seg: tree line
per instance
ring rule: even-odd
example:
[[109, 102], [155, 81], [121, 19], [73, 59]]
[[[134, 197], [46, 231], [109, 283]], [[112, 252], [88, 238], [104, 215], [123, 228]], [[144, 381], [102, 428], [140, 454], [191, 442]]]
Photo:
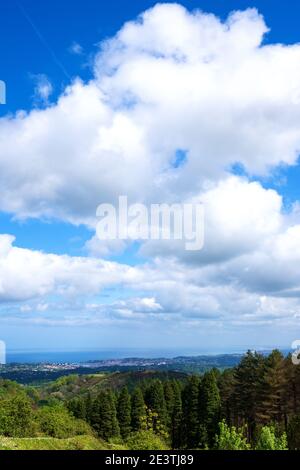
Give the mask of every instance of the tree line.
[[75, 417], [86, 421], [103, 440], [121, 439], [125, 442], [135, 433], [152, 432], [172, 449], [281, 449], [300, 449], [300, 367], [293, 365], [290, 356], [285, 357], [275, 349], [270, 355], [265, 356], [256, 352], [248, 352], [237, 367], [223, 371], [213, 369], [201, 375], [192, 375], [186, 381], [170, 380], [162, 382], [156, 378], [139, 385], [130, 393], [125, 386], [121, 391], [101, 390], [94, 398], [90, 394], [70, 400], [66, 406]]
[[59, 438], [65, 438], [80, 435], [95, 435], [117, 448], [140, 449], [271, 449], [275, 450], [300, 449], [300, 366], [293, 365], [290, 356], [286, 357], [276, 350], [267, 356], [254, 352], [248, 352], [236, 367], [222, 371], [213, 369], [203, 374], [191, 375], [179, 380], [161, 380], [154, 378], [139, 382], [138, 386], [119, 389], [100, 389], [96, 394], [93, 388], [78, 388], [76, 398], [70, 399], [59, 388], [55, 397], [45, 398], [38, 387], [25, 387], [7, 380], [0, 380], [0, 435], [15, 437], [32, 437], [49, 436]]

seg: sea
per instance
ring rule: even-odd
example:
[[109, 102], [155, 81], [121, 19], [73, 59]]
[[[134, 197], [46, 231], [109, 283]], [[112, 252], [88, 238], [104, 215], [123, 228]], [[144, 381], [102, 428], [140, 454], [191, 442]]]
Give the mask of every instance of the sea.
[[[196, 349], [146, 349], [134, 348], [122, 349], [112, 348], [110, 349], [71, 351], [57, 351], [35, 350], [8, 350], [6, 356], [6, 363], [82, 363], [90, 361], [131, 358], [172, 358], [180, 356], [201, 356], [199, 355], [213, 356], [223, 354], [242, 354], [246, 352], [248, 348], [233, 350], [226, 350], [222, 349], [218, 350]], [[273, 348], [261, 348], [261, 351], [267, 352]]]

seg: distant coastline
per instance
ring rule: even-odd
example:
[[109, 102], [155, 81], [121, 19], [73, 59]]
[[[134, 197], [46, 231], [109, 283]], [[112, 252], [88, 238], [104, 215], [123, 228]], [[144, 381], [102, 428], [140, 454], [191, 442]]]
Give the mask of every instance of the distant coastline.
[[[115, 360], [131, 358], [139, 358], [152, 359], [165, 358], [170, 359], [178, 357], [192, 357], [205, 356], [209, 357], [223, 355], [243, 355], [248, 349], [254, 349], [258, 351], [269, 353], [274, 347], [257, 348], [245, 347], [244, 349], [211, 351], [198, 349], [150, 349], [134, 348], [93, 350], [71, 351], [50, 351], [34, 350], [30, 351], [20, 350], [12, 350], [7, 352], [7, 364], [16, 363], [22, 364], [27, 363], [82, 363], [92, 361], [96, 361]], [[279, 348], [284, 354], [289, 352], [289, 348]]]

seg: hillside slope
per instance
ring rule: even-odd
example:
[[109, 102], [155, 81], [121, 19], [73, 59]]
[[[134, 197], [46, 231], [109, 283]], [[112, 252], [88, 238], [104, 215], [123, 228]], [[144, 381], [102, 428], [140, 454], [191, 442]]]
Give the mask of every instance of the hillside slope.
[[114, 446], [98, 439], [92, 436], [80, 436], [64, 439], [58, 439], [49, 437], [29, 438], [12, 438], [0, 436], [0, 450], [113, 450], [111, 449], [121, 450], [125, 448], [121, 446]]
[[148, 371], [139, 371], [107, 373], [101, 374], [77, 375], [72, 375], [61, 378], [53, 382], [44, 385], [39, 388], [41, 399], [47, 400], [52, 397], [63, 400], [81, 396], [89, 393], [94, 396], [102, 389], [108, 389], [119, 390], [126, 385], [130, 391], [137, 385], [143, 385], [152, 379], [157, 378], [163, 381], [172, 379], [183, 380], [187, 380], [187, 374], [181, 372], [171, 371], [156, 371], [150, 370]]

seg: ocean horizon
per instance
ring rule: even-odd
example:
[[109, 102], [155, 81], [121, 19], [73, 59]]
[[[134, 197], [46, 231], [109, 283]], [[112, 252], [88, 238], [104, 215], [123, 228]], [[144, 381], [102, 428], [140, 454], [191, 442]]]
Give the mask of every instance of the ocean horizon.
[[[88, 361], [107, 360], [131, 358], [150, 358], [154, 359], [161, 358], [171, 358], [181, 356], [212, 356], [226, 354], [243, 354], [249, 349], [255, 349], [262, 352], [272, 350], [272, 347], [257, 348], [245, 347], [245, 348], [230, 350], [222, 349], [218, 350], [196, 349], [158, 349], [126, 348], [121, 349], [113, 348], [109, 349], [93, 350], [64, 351], [34, 350], [11, 350], [7, 352], [6, 364], [15, 363], [83, 363]], [[289, 350], [280, 348], [283, 352]]]

